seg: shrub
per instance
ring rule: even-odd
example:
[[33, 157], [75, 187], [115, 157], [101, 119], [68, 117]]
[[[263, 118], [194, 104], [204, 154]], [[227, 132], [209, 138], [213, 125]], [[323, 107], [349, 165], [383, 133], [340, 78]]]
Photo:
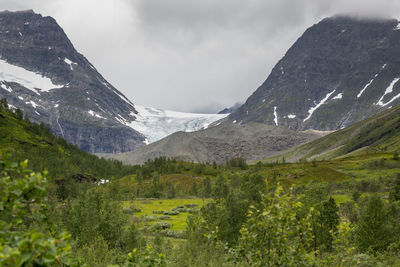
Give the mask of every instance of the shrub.
[[164, 215], [171, 215], [169, 216], [179, 215], [180, 213], [181, 212], [174, 210], [176, 211], [171, 210], [173, 211], [168, 211], [164, 212]]
[[169, 229], [171, 227], [170, 223], [166, 222], [157, 222], [155, 223], [151, 226], [152, 230], [162, 230]]

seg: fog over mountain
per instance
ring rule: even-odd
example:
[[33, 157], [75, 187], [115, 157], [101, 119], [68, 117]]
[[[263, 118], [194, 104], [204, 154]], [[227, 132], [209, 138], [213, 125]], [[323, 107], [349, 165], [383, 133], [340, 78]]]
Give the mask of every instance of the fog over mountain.
[[379, 0], [331, 1], [306, 0], [298, 1], [269, 1], [255, 0], [249, 1], [229, 0], [213, 1], [209, 0], [201, 1], [166, 0], [162, 1], [146, 0], [120, 0], [114, 1], [98, 0], [72, 1], [58, 0], [3, 0], [0, 4], [0, 10], [10, 10], [33, 9], [43, 15], [54, 17], [61, 25], [77, 49], [91, 61], [105, 78], [130, 99], [141, 105], [182, 111], [209, 112], [217, 112], [239, 101], [243, 102], [264, 80], [275, 64], [302, 33], [304, 29], [326, 17], [341, 13], [399, 18], [400, 2], [396, 0], [385, 0], [383, 5]]

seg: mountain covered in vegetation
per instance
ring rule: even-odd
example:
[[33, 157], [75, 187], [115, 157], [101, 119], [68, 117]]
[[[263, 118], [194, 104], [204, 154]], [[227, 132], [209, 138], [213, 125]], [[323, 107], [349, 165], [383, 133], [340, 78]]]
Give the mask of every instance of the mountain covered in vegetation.
[[337, 131], [287, 152], [280, 156], [290, 161], [300, 160], [323, 159], [329, 159], [367, 154], [382, 153], [398, 153], [400, 150], [400, 105], [396, 106], [377, 115], [354, 124], [344, 129]]
[[266, 80], [247, 100], [237, 111], [230, 114], [229, 120], [239, 123], [254, 122], [259, 122], [286, 127], [297, 130], [311, 129], [322, 130], [338, 130], [369, 117], [400, 103], [400, 29], [398, 20], [354, 18], [345, 16], [335, 16], [323, 20], [307, 29], [274, 67]]
[[14, 112], [7, 107], [7, 102], [3, 99], [0, 104], [0, 156], [5, 157], [15, 162], [19, 162], [27, 159], [29, 162], [29, 167], [34, 170], [48, 170], [54, 180], [80, 180], [82, 179], [94, 182], [103, 179], [110, 179], [110, 177], [120, 177], [132, 172], [132, 167], [123, 167], [120, 162], [101, 159], [87, 152], [81, 150], [75, 145], [67, 143], [65, 139], [53, 135], [48, 127], [44, 123], [40, 124], [34, 123], [23, 117], [21, 110]]

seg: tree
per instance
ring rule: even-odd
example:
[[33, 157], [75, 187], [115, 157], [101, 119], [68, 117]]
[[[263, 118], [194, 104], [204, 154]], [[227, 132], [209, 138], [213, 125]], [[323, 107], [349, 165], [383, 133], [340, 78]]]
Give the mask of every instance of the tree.
[[312, 238], [310, 219], [309, 215], [301, 219], [298, 218], [297, 214], [300, 210], [302, 204], [296, 201], [292, 195], [283, 193], [282, 187], [278, 185], [277, 189], [273, 195], [264, 195], [261, 202], [261, 206], [257, 208], [252, 207], [248, 215], [248, 220], [242, 228], [240, 238], [237, 246], [232, 252], [235, 260], [249, 266], [310, 266], [313, 257], [309, 248]]
[[370, 250], [374, 251], [372, 252], [383, 251], [390, 244], [394, 236], [391, 230], [389, 223], [390, 219], [388, 215], [387, 210], [384, 203], [379, 196], [375, 194], [367, 199], [363, 204], [361, 208], [360, 220], [359, 221], [355, 228], [355, 240], [357, 245], [360, 250], [364, 252]]
[[329, 200], [325, 201], [322, 206], [319, 217], [321, 231], [320, 229], [321, 236], [320, 237], [320, 242], [324, 247], [325, 250], [332, 251], [332, 243], [334, 239], [334, 236], [337, 232], [337, 228], [339, 224], [338, 208], [334, 199], [330, 196]]
[[400, 174], [397, 174], [394, 184], [393, 188], [391, 189], [390, 194], [389, 196], [392, 201], [399, 201], [400, 199]]
[[[47, 204], [43, 201], [47, 191], [47, 186], [46, 173], [34, 173], [27, 169], [27, 161], [24, 161], [19, 164], [11, 163], [6, 160], [0, 160], [0, 266], [76, 266], [79, 264], [71, 257], [70, 250], [70, 246], [68, 242], [69, 236], [66, 232], [59, 235], [55, 235], [46, 230], [52, 228], [47, 219], [46, 212]], [[26, 219], [34, 217], [41, 225], [41, 229], [37, 229], [34, 225], [27, 225]]]
[[8, 109], [8, 103], [6, 99], [7, 98], [3, 98], [1, 99], [0, 100], [0, 109]]
[[23, 113], [21, 109], [17, 108], [15, 111], [15, 117], [19, 120], [23, 120]]

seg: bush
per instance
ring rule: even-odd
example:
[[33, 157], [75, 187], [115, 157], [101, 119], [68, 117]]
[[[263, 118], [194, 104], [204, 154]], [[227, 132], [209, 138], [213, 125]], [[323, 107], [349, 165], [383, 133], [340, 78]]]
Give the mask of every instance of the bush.
[[170, 223], [166, 222], [157, 222], [155, 223], [151, 226], [152, 231], [153, 230], [162, 230], [169, 229], [171, 227]]
[[164, 211], [160, 210], [162, 211], [152, 211], [153, 214], [164, 214]]
[[155, 221], [159, 218], [157, 216], [153, 215], [145, 215], [140, 217], [140, 221], [145, 222]]
[[157, 218], [160, 220], [170, 220], [171, 218], [171, 216], [166, 215], [162, 215]]
[[173, 211], [168, 211], [164, 212], [164, 215], [171, 215], [169, 216], [179, 215], [180, 213], [181, 212], [174, 210], [176, 211], [171, 210]]
[[197, 204], [185, 204], [184, 206], [187, 208], [198, 208], [199, 205]]

